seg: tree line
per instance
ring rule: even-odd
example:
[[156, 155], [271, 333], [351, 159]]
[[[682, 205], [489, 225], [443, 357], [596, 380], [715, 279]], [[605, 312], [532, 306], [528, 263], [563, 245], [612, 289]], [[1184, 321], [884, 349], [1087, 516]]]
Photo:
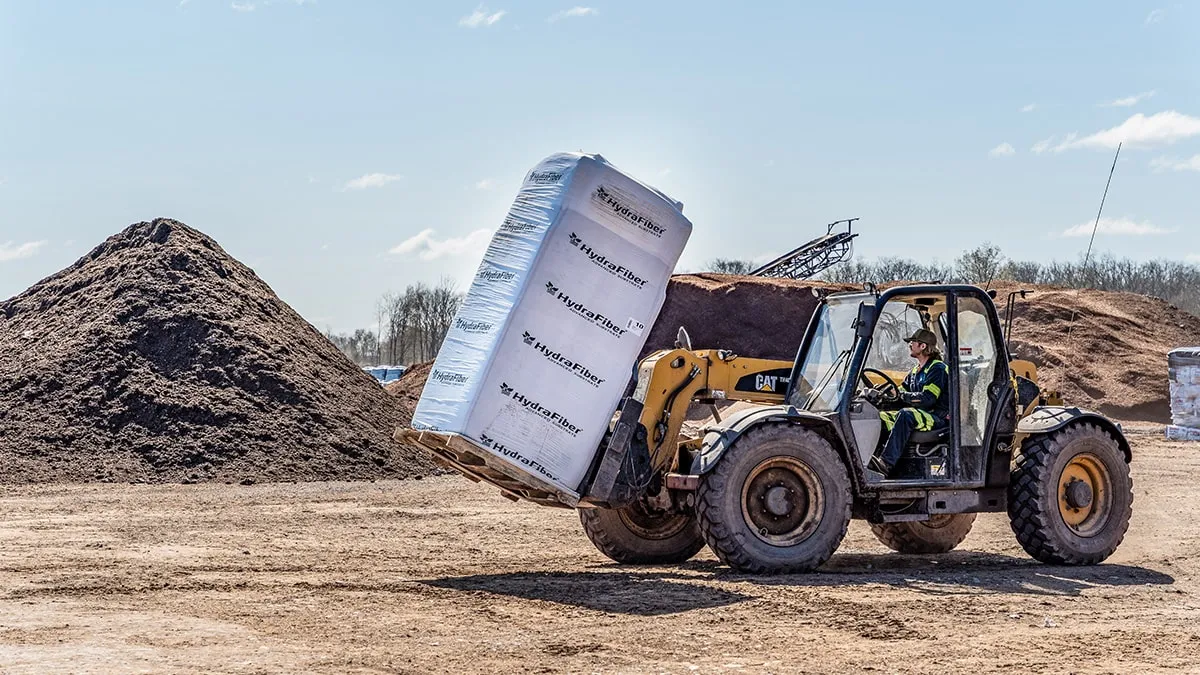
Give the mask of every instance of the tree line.
[[377, 330], [359, 329], [350, 334], [326, 331], [325, 336], [350, 359], [360, 365], [409, 365], [433, 359], [441, 345], [463, 300], [463, 294], [457, 290], [452, 280], [444, 278], [435, 285], [420, 283], [408, 286], [403, 293], [386, 292], [376, 303]]
[[[998, 281], [1129, 292], [1160, 298], [1194, 314], [1200, 315], [1200, 266], [1184, 262], [1161, 259], [1140, 262], [1107, 254], [1087, 260], [1042, 263], [1009, 259], [998, 245], [987, 242], [964, 252], [953, 263], [925, 262], [899, 257], [884, 257], [872, 260], [853, 260], [834, 266], [819, 276], [820, 280], [838, 283], [862, 284], [868, 282], [877, 284], [901, 280], [975, 284], [983, 286]], [[710, 262], [706, 271], [744, 274], [752, 267], [748, 261], [717, 259]]]
[[[898, 257], [884, 257], [872, 260], [851, 260], [828, 269], [819, 278], [823, 281], [854, 284], [905, 281], [932, 281], [950, 283], [969, 283], [984, 286], [995, 281], [1131, 292], [1163, 299], [1190, 313], [1200, 315], [1200, 265], [1161, 259], [1142, 262], [1106, 255], [1088, 260], [1043, 263], [1008, 259], [999, 246], [987, 242], [964, 252], [952, 263], [924, 262]], [[408, 286], [403, 293], [386, 292], [377, 303], [377, 329], [359, 329], [351, 333], [325, 332], [327, 338], [358, 365], [407, 365], [434, 359], [464, 298], [448, 277], [433, 286], [422, 283]], [[705, 271], [744, 275], [755, 268], [748, 260], [718, 259], [709, 262]]]

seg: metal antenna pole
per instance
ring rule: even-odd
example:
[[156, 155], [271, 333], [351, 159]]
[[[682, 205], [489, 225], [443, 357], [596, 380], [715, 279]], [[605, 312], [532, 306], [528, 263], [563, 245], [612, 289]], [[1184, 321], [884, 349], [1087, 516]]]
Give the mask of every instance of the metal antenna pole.
[[[1083, 265], [1083, 272], [1086, 274], [1096, 234], [1098, 230], [1098, 226], [1111, 181], [1119, 155], [1120, 150], [1123, 143], [1119, 143], [1114, 158], [1102, 197], [1089, 242]], [[1066, 344], [1069, 350], [1073, 327], [1077, 314], [1077, 307], [1073, 309], [1071, 319], [1069, 323]]]

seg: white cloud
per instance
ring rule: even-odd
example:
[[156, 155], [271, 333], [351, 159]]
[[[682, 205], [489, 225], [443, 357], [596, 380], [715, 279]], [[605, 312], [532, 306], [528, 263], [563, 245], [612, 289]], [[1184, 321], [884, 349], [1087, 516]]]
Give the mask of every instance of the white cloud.
[[247, 3], [240, 3], [235, 1], [231, 3], [231, 8], [236, 11], [241, 12], [249, 12], [254, 11], [257, 7], [256, 3], [251, 2]]
[[404, 176], [397, 174], [371, 173], [349, 181], [343, 186], [342, 191], [382, 187], [390, 183], [401, 180]]
[[1031, 148], [1031, 151], [1036, 154], [1041, 154], [1050, 150], [1054, 144], [1055, 138], [1054, 136], [1036, 142]]
[[1147, 16], [1144, 22], [1144, 25], [1148, 25], [1161, 22], [1165, 15], [1165, 9], [1153, 9]]
[[493, 13], [489, 13], [485, 6], [481, 4], [469, 15], [460, 18], [458, 25], [462, 27], [475, 28], [481, 26], [491, 26], [503, 18], [507, 13], [504, 9]]
[[[1138, 222], [1128, 218], [1101, 218], [1096, 233], [1102, 235], [1135, 236], [1158, 235], [1171, 233], [1175, 231], [1154, 225], [1147, 221]], [[1061, 237], [1090, 237], [1095, 226], [1095, 221], [1090, 221], [1068, 228], [1061, 233]]]
[[1200, 254], [1188, 254], [1185, 258], [1188, 262], [1200, 264]]
[[1019, 112], [1026, 113], [1034, 111], [1037, 107], [1037, 103], [1029, 103], [1021, 108]]
[[1163, 171], [1167, 170], [1176, 171], [1195, 171], [1200, 172], [1200, 153], [1189, 158], [1183, 159], [1179, 159], [1164, 157], [1160, 157], [1153, 159], [1150, 163], [1151, 168], [1157, 171]]
[[1012, 145], [1006, 142], [1005, 142], [993, 148], [987, 154], [992, 157], [1001, 157], [1014, 155], [1016, 151]]
[[435, 237], [435, 229], [429, 228], [422, 231], [389, 250], [390, 254], [403, 255], [416, 254], [421, 261], [430, 261], [445, 257], [452, 257], [468, 255], [482, 255], [495, 231], [488, 229], [478, 229], [462, 237], [451, 237], [440, 240]]
[[[1169, 145], [1181, 140], [1200, 135], [1200, 118], [1193, 117], [1173, 111], [1165, 111], [1149, 116], [1139, 113], [1132, 116], [1118, 126], [1080, 138], [1076, 133], [1069, 134], [1052, 148], [1053, 152], [1061, 152], [1068, 149], [1085, 148], [1113, 149], [1122, 142], [1128, 147], [1151, 147], [1157, 145]], [[1053, 143], [1053, 137], [1035, 145], [1034, 152], [1043, 152], [1048, 149], [1048, 145], [1039, 150], [1043, 143]]]
[[479, 190], [489, 190], [495, 187], [495, 182], [489, 178], [485, 178], [475, 183], [474, 187]]
[[11, 241], [0, 243], [0, 262], [13, 260], [30, 257], [36, 254], [41, 247], [47, 244], [47, 241], [43, 240], [16, 244]]
[[1157, 93], [1155, 89], [1150, 91], [1139, 93], [1132, 96], [1117, 99], [1109, 102], [1097, 104], [1102, 107], [1130, 107], [1135, 105], [1141, 101], [1151, 98]]
[[570, 9], [557, 12], [549, 17], [547, 21], [555, 22], [565, 18], [591, 16], [598, 14], [598, 12], [595, 8], [589, 7], [575, 6]]

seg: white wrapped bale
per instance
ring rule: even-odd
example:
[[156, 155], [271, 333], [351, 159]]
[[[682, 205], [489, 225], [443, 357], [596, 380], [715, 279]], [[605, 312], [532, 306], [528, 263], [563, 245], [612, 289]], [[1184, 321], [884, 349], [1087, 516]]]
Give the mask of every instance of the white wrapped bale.
[[1171, 403], [1172, 421], [1175, 426], [1200, 430], [1200, 347], [1193, 348], [1181, 348], [1171, 351], [1168, 356], [1170, 396]]
[[664, 301], [667, 282], [691, 232], [691, 224], [681, 213], [682, 205], [620, 172], [600, 156], [569, 153], [550, 156], [529, 172], [506, 218], [493, 239], [434, 364], [411, 422], [413, 428], [461, 435], [528, 474], [577, 496], [582, 482], [633, 371], [635, 360]]

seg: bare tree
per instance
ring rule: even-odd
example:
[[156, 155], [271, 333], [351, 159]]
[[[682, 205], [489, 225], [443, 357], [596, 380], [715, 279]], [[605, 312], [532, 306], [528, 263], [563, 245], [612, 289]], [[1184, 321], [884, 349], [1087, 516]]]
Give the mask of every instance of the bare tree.
[[989, 283], [996, 278], [1002, 268], [1005, 259], [999, 246], [986, 242], [974, 249], [963, 252], [956, 262], [956, 270], [959, 278], [966, 282], [983, 285]]
[[403, 294], [385, 293], [377, 304], [381, 334], [380, 339], [380, 359], [394, 364], [409, 364], [433, 359], [451, 326], [462, 300], [462, 294], [456, 291], [453, 281], [444, 277], [435, 287], [420, 283], [408, 286]]
[[706, 271], [724, 274], [729, 274], [742, 275], [749, 274], [755, 267], [750, 261], [735, 259], [717, 258], [706, 264]]

